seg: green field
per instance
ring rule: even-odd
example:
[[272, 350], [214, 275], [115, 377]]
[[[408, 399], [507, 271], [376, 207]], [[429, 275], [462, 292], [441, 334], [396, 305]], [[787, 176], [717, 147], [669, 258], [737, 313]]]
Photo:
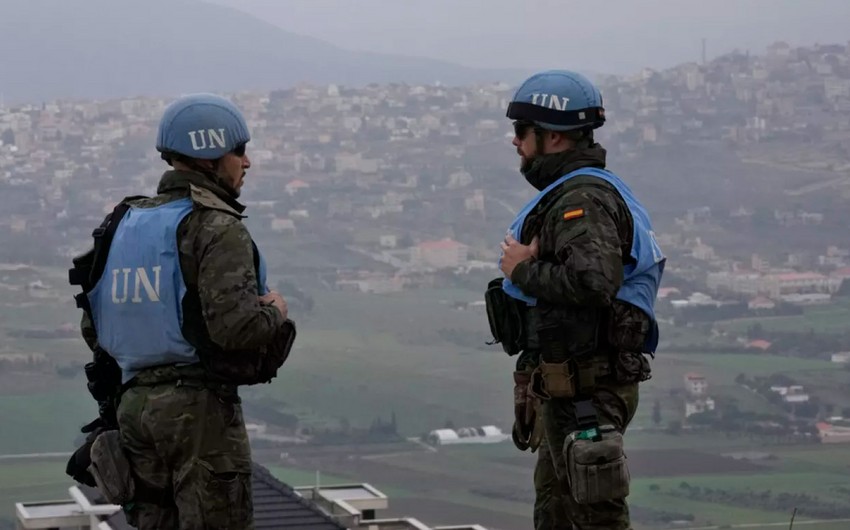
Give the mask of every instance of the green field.
[[850, 297], [837, 297], [829, 305], [807, 307], [802, 315], [782, 317], [762, 317], [746, 318], [720, 322], [716, 324], [717, 329], [743, 334], [752, 326], [759, 323], [765, 331], [804, 332], [812, 330], [816, 333], [847, 333], [850, 329]]
[[58, 389], [37, 394], [7, 395], [0, 396], [0, 423], [4, 435], [0, 437], [0, 454], [69, 451], [73, 450], [73, 444], [79, 433], [80, 427], [97, 416], [97, 405], [86, 392], [84, 382], [80, 381], [75, 385], [63, 385]]
[[[377, 416], [387, 420], [395, 412], [400, 434], [413, 437], [451, 422], [458, 426], [493, 424], [508, 429], [512, 420], [512, 360], [497, 345], [485, 350], [473, 347], [487, 338], [486, 316], [479, 311], [453, 309], [454, 303], [480, 299], [480, 292], [444, 289], [382, 296], [345, 293], [313, 293], [316, 309], [311, 315], [292, 315], [299, 325], [299, 336], [290, 358], [274, 383], [242, 390], [249, 417], [252, 399], [273, 398], [283, 412], [295, 414], [314, 427], [333, 427], [344, 420], [354, 426], [368, 426]], [[664, 350], [653, 361], [653, 378], [642, 386], [641, 403], [626, 439], [629, 450], [696, 450], [715, 455], [750, 450], [767, 451], [778, 456], [760, 470], [716, 475], [710, 470], [696, 475], [635, 476], [631, 504], [644, 508], [695, 514], [699, 523], [777, 523], [789, 518], [786, 514], [687, 500], [664, 493], [682, 482], [712, 488], [808, 492], [821, 498], [839, 500], [835, 487], [850, 487], [850, 446], [770, 446], [758, 441], [711, 432], [687, 433], [676, 436], [650, 430], [652, 405], [658, 399], [665, 423], [681, 417], [679, 404], [670, 399], [671, 391], [682, 390], [684, 373], [698, 372], [708, 377], [710, 394], [734, 399], [743, 410], [769, 411], [770, 404], [733, 383], [739, 372], [754, 377], [784, 372], [817, 392], [818, 397], [846, 398], [847, 374], [831, 363], [766, 355], [683, 354]], [[311, 485], [319, 468], [321, 483], [368, 481], [393, 498], [453, 503], [518, 519], [530, 516], [531, 502], [491, 498], [480, 493], [481, 488], [514, 488], [529, 496], [535, 455], [518, 453], [509, 442], [495, 445], [445, 448], [433, 455], [413, 446], [409, 453], [366, 460], [339, 458], [269, 464], [274, 474], [292, 485]], [[80, 425], [94, 417], [95, 408], [81, 377], [71, 381], [54, 380], [10, 394], [0, 389], [0, 425], [15, 436], [0, 436], [0, 454], [71, 450]], [[0, 503], [8, 508], [14, 500], [64, 497], [68, 487], [63, 462], [0, 463]], [[14, 325], [51, 326], [78, 318], [63, 307], [52, 307], [40, 322], [37, 304], [14, 312]], [[69, 362], [85, 348], [81, 340], [61, 341], [5, 341], [2, 347], [9, 351], [31, 346], [34, 351], [54, 351], [61, 343]], [[458, 346], [442, 330], [455, 330], [475, 338], [472, 343]], [[825, 524], [810, 527], [825, 530], [850, 527]], [[13, 304], [9, 303], [1, 311], [12, 314]]]
[[46, 461], [8, 462], [0, 462], [0, 527], [5, 519], [10, 522], [14, 520], [15, 514], [14, 503], [24, 501], [57, 500], [70, 499], [68, 488], [73, 484], [65, 474], [65, 460], [54, 459]]

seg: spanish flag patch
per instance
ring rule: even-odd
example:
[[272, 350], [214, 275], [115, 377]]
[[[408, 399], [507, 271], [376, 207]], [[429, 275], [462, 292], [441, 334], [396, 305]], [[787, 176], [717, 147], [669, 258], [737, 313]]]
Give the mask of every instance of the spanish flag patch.
[[562, 215], [564, 220], [570, 220], [582, 217], [585, 215], [584, 209], [575, 209], [566, 212]]

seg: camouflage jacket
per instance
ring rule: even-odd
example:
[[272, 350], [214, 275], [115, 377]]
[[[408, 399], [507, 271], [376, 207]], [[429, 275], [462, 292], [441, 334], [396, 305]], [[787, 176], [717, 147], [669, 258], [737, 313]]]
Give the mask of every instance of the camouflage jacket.
[[[233, 199], [221, 188], [200, 173], [172, 170], [165, 173], [159, 183], [156, 197], [130, 200], [130, 204], [139, 207], [151, 207], [188, 197], [192, 198], [195, 208], [179, 225], [177, 235], [180, 264], [187, 290], [183, 303], [183, 333], [187, 340], [200, 352], [234, 353], [230, 358], [237, 364], [241, 352], [262, 350], [280, 339], [280, 334], [284, 324], [283, 316], [274, 306], [259, 304], [257, 281], [251, 237], [241, 220], [245, 207]], [[97, 334], [91, 321], [85, 313], [82, 320], [82, 335], [97, 357]], [[200, 366], [191, 366], [181, 369], [180, 375], [186, 377], [195, 376], [209, 378], [210, 374]], [[171, 369], [165, 369], [162, 377], [167, 377]]]
[[[520, 240], [524, 244], [529, 244], [535, 236], [539, 237], [539, 257], [517, 264], [510, 279], [526, 293], [539, 299], [537, 306], [529, 310], [526, 317], [529, 343], [528, 351], [517, 360], [520, 367], [536, 364], [539, 350], [551, 342], [566, 344], [565, 356], [574, 357], [594, 353], [622, 350], [640, 352], [650, 324], [648, 317], [635, 307], [615, 299], [623, 280], [625, 260], [630, 259], [633, 231], [632, 216], [625, 202], [613, 186], [600, 178], [578, 175], [551, 191], [527, 217]], [[533, 175], [526, 175], [530, 183], [542, 189], [569, 172], [585, 167], [605, 167], [605, 150], [597, 144], [557, 155], [549, 155]]]

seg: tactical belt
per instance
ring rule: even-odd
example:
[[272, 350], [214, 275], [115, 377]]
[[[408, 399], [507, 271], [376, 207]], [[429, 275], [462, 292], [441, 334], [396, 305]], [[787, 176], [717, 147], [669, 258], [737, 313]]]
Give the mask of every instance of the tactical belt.
[[184, 387], [200, 389], [231, 391], [236, 392], [237, 386], [229, 383], [215, 382], [198, 378], [181, 377], [147, 381], [140, 381], [135, 377], [122, 386], [122, 392], [135, 387], [153, 387], [172, 384], [176, 387]]
[[597, 385], [597, 383], [603, 381], [613, 373], [610, 359], [606, 356], [597, 354], [592, 356], [589, 360], [571, 361], [572, 368], [575, 372], [577, 379], [578, 393], [590, 393]]

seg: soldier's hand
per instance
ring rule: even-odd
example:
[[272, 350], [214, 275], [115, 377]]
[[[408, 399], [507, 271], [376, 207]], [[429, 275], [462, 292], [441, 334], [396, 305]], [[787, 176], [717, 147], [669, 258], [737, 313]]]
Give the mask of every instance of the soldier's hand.
[[260, 296], [259, 299], [261, 304], [268, 304], [277, 308], [283, 316], [284, 320], [288, 318], [288, 307], [285, 300], [277, 291], [271, 290], [268, 294]]
[[530, 245], [523, 245], [511, 236], [509, 234], [500, 245], [503, 252], [500, 268], [507, 278], [510, 278], [515, 266], [522, 262], [537, 257], [539, 253], [539, 244], [538, 237], [535, 236]]

